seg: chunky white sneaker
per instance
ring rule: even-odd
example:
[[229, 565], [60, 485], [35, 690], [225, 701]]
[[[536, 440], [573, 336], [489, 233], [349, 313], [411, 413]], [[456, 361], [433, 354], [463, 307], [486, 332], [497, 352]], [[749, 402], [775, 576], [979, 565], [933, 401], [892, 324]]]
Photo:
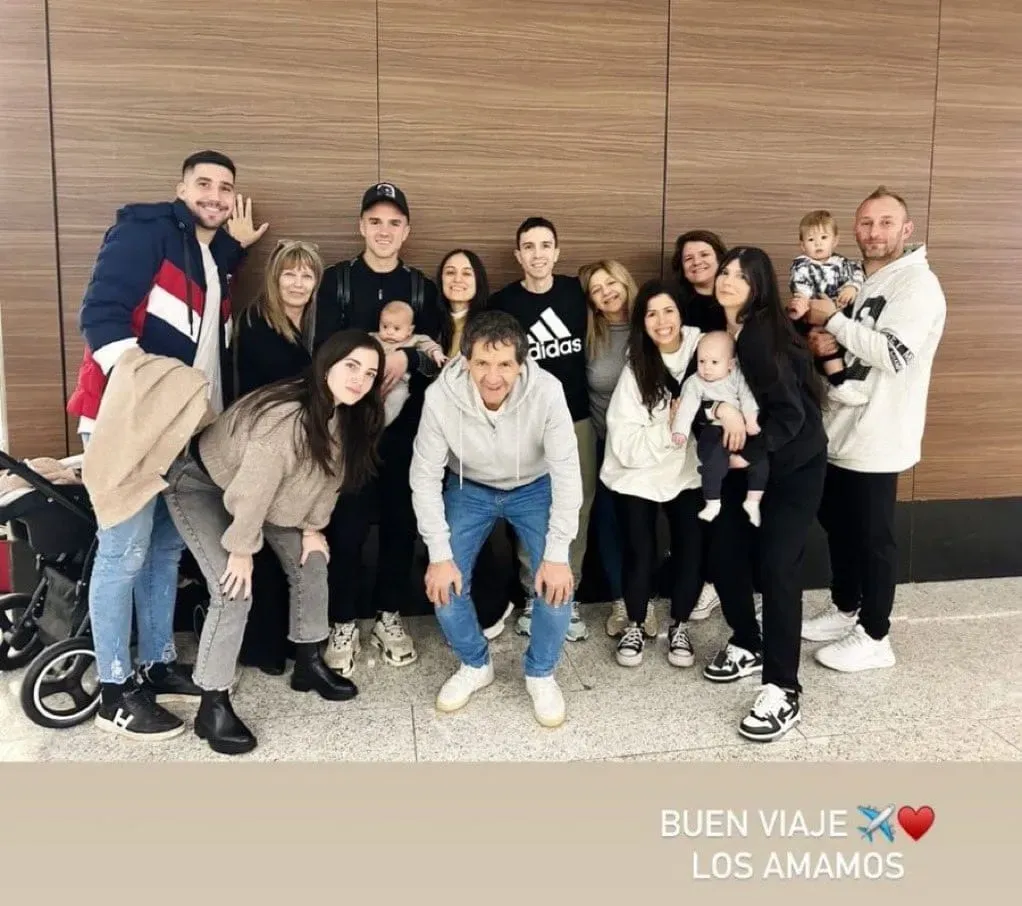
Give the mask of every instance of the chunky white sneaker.
[[533, 701], [535, 717], [540, 724], [546, 727], [558, 727], [564, 722], [566, 712], [564, 698], [555, 678], [551, 675], [546, 677], [526, 677], [526, 687]]
[[606, 621], [606, 634], [612, 638], [617, 638], [621, 636], [627, 627], [629, 622], [625, 603], [621, 598], [613, 602], [611, 612]]
[[486, 639], [491, 641], [497, 638], [504, 632], [506, 625], [506, 621], [515, 608], [513, 602], [509, 602], [504, 612], [500, 618], [495, 624], [482, 630], [482, 634]]
[[706, 583], [703, 588], [698, 601], [689, 619], [693, 621], [699, 621], [707, 619], [720, 604], [719, 598], [712, 584]]
[[633, 667], [640, 665], [643, 658], [644, 640], [642, 631], [638, 625], [629, 624], [623, 633], [616, 647], [615, 656], [620, 666]]
[[466, 705], [474, 693], [485, 688], [494, 682], [495, 675], [492, 660], [484, 666], [477, 668], [464, 664], [444, 683], [439, 692], [436, 701], [436, 709], [443, 712], [452, 712], [458, 710]]
[[357, 623], [351, 622], [334, 624], [331, 628], [324, 652], [324, 660], [327, 666], [344, 677], [350, 677], [353, 671], [355, 658], [360, 651], [360, 633]]
[[815, 659], [824, 666], [842, 672], [858, 672], [871, 669], [888, 668], [894, 666], [896, 662], [888, 635], [881, 640], [876, 640], [869, 636], [860, 624], [856, 624], [851, 632], [841, 639], [816, 651]]
[[522, 612], [516, 622], [516, 633], [522, 636], [529, 636], [531, 632], [531, 625], [533, 602], [530, 600], [524, 607]]
[[825, 610], [813, 618], [803, 621], [801, 634], [803, 639], [809, 641], [834, 641], [842, 638], [849, 634], [857, 623], [857, 612], [845, 613], [831, 603]]
[[578, 603], [574, 601], [571, 606], [571, 616], [566, 636], [566, 640], [571, 642], [582, 641], [588, 638], [589, 634], [589, 630], [580, 613]]
[[383, 659], [393, 666], [405, 666], [417, 661], [417, 652], [412, 639], [405, 630], [399, 613], [381, 613], [375, 621], [372, 632], [371, 641], [374, 646], [380, 649]]
[[760, 691], [748, 715], [740, 722], [739, 733], [750, 740], [767, 742], [780, 738], [802, 719], [798, 693], [783, 689], [773, 684], [767, 684]]
[[654, 640], [658, 636], [659, 626], [655, 602], [648, 602], [646, 610], [645, 617], [641, 625], [642, 630], [646, 637]]

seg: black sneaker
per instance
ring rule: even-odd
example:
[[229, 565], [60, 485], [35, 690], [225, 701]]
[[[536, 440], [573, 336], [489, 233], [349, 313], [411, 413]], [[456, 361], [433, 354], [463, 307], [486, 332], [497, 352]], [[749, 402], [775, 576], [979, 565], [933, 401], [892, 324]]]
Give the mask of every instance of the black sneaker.
[[620, 665], [628, 667], [638, 666], [642, 661], [644, 645], [642, 630], [637, 624], [630, 624], [625, 629], [616, 648], [616, 659]]
[[192, 681], [192, 667], [175, 663], [158, 663], [139, 669], [140, 684], [157, 702], [166, 703], [199, 701], [203, 691]]
[[802, 719], [798, 694], [772, 684], [766, 684], [757, 697], [749, 713], [739, 724], [739, 733], [749, 740], [766, 742], [778, 739]]
[[693, 648], [685, 626], [679, 623], [671, 627], [668, 632], [668, 653], [667, 657], [670, 664], [677, 667], [692, 667], [695, 661]]
[[722, 649], [704, 669], [704, 677], [714, 682], [732, 682], [751, 675], [762, 672], [762, 654], [752, 652], [729, 643]]
[[157, 704], [150, 692], [132, 683], [128, 683], [123, 693], [110, 702], [101, 697], [101, 703], [94, 722], [99, 729], [128, 738], [144, 740], [161, 740], [175, 737], [183, 733], [185, 726], [183, 721]]

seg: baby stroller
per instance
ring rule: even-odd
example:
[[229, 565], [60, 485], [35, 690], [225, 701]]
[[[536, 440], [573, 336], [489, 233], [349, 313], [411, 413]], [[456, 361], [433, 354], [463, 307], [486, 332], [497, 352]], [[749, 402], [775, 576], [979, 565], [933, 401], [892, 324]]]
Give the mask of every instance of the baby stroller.
[[[10, 540], [25, 543], [35, 556], [37, 583], [32, 594], [19, 593], [0, 595], [0, 672], [28, 666], [21, 684], [21, 704], [26, 715], [37, 725], [48, 728], [67, 728], [87, 721], [98, 709], [100, 688], [95, 666], [88, 606], [90, 578], [97, 545], [97, 524], [83, 484], [56, 485], [0, 449], [0, 471], [6, 470], [22, 478], [30, 487], [13, 490], [0, 497], [0, 525], [8, 524]], [[192, 581], [186, 574], [182, 560], [182, 585], [189, 592], [182, 596], [189, 607], [191, 627], [198, 635], [208, 606], [208, 596], [195, 590], [205, 590], [205, 583]], [[61, 460], [61, 465], [80, 473], [81, 455]]]

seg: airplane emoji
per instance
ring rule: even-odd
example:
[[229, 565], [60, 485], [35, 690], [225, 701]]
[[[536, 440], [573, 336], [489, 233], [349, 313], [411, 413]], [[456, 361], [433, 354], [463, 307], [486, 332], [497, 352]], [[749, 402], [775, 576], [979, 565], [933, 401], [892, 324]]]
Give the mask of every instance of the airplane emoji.
[[857, 810], [868, 819], [868, 826], [858, 828], [864, 838], [872, 843], [874, 834], [879, 830], [889, 842], [893, 842], [894, 834], [890, 824], [890, 820], [895, 811], [895, 805], [890, 805], [882, 810], [871, 807], [859, 806]]

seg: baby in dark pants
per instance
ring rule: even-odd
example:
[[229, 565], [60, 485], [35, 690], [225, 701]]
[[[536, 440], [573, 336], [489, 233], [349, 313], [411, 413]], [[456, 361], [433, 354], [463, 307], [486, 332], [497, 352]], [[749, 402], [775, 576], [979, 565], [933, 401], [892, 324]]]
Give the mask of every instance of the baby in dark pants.
[[[697, 372], [686, 379], [681, 389], [678, 407], [671, 425], [672, 442], [680, 446], [686, 445], [695, 414], [707, 402], [726, 402], [738, 409], [744, 416], [748, 435], [757, 435], [760, 431], [757, 415], [759, 408], [735, 358], [734, 342], [726, 332], [718, 331], [705, 334], [699, 342], [697, 354]], [[730, 454], [723, 444], [723, 428], [712, 423], [703, 429], [697, 444], [697, 454], [700, 462], [705, 505], [698, 516], [705, 521], [713, 521], [720, 512], [722, 483], [730, 467]], [[754, 526], [760, 526], [760, 505], [769, 475], [768, 460], [764, 454], [748, 464], [748, 492], [743, 506]]]

